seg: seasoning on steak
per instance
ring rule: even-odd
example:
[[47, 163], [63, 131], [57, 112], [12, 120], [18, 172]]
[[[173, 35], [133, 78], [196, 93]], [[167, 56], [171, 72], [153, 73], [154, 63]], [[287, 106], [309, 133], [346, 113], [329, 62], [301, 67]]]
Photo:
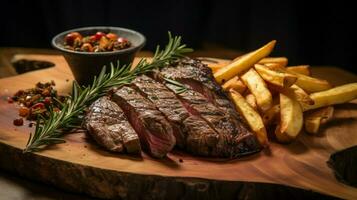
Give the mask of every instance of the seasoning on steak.
[[218, 107], [222, 110], [228, 113], [234, 120], [235, 125], [240, 127], [240, 129], [245, 129], [244, 119], [236, 111], [232, 103], [222, 88], [215, 80], [212, 73], [211, 69], [204, 64], [198, 60], [188, 58], [184, 58], [177, 62], [172, 65], [165, 67], [161, 71], [164, 77], [175, 80], [188, 85], [195, 91], [200, 93], [206, 97], [208, 101], [212, 103]]
[[[208, 123], [210, 127], [216, 131], [219, 135], [218, 142], [215, 149], [217, 152], [212, 153], [223, 157], [236, 157], [256, 152], [260, 150], [260, 146], [255, 136], [245, 128], [241, 121], [237, 121], [224, 111], [217, 107], [213, 104], [208, 101], [205, 96], [193, 90], [186, 85], [187, 90], [181, 93], [176, 93], [177, 98], [178, 97], [190, 114], [201, 117], [203, 119]], [[178, 90], [178, 86], [169, 83], [165, 83], [164, 76], [165, 75], [158, 72], [154, 72], [152, 76], [157, 80], [165, 84], [170, 90], [174, 92]], [[203, 145], [198, 144], [200, 149]]]
[[113, 94], [112, 98], [123, 110], [129, 121], [139, 136], [142, 145], [152, 156], [161, 158], [165, 156], [169, 152], [170, 152], [175, 145], [176, 140], [173, 134], [173, 130], [170, 124], [162, 113], [158, 111], [154, 104], [145, 98], [133, 89], [127, 86], [123, 86]]
[[[206, 97], [208, 101], [212, 103], [228, 113], [234, 118], [238, 121], [245, 121], [236, 111], [233, 104], [228, 98], [227, 94], [223, 90], [221, 86], [215, 81], [212, 71], [209, 67], [198, 60], [187, 58], [183, 58], [177, 62], [170, 65], [162, 69], [161, 72], [166, 78], [172, 79], [183, 83], [188, 85], [195, 91], [200, 93]], [[239, 123], [236, 125], [240, 125], [243, 123]]]
[[185, 149], [189, 152], [196, 155], [207, 156], [218, 156], [216, 148], [219, 136], [217, 132], [212, 129], [202, 118], [190, 114], [173, 92], [160, 83], [144, 75], [138, 77], [132, 82], [132, 86], [155, 105], [166, 117], [171, 124], [173, 128], [176, 139], [176, 143], [180, 148]]
[[108, 97], [102, 97], [97, 100], [90, 106], [89, 111], [86, 116], [84, 124], [90, 134], [98, 144], [102, 146], [111, 151], [120, 152], [125, 151], [129, 153], [140, 153], [140, 142], [138, 136], [125, 117], [124, 113], [118, 105], [110, 100]]

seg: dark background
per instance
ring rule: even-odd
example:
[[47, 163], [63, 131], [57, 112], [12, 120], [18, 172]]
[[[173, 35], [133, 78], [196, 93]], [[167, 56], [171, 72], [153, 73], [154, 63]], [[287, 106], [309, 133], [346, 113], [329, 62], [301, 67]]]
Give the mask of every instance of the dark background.
[[213, 1], [195, 0], [142, 1], [134, 0], [127, 1], [111, 0], [104, 1], [78, 0], [74, 1], [64, 0], [39, 0], [35, 1], [27, 0], [6, 0], [1, 2], [0, 23], [0, 47], [14, 46], [21, 47], [50, 48], [50, 40], [55, 34], [68, 29], [79, 27], [97, 25], [107, 25], [131, 28], [143, 33], [147, 38], [146, 50], [153, 50], [156, 44], [165, 44], [167, 37], [167, 31], [182, 35], [185, 43], [196, 49], [202, 49], [206, 43], [218, 44], [227, 48], [243, 51], [248, 51], [256, 48], [273, 39], [279, 40], [273, 56], [288, 56], [290, 64], [333, 65], [355, 72], [355, 61], [353, 57], [355, 41], [356, 11], [352, 1], [262, 1], [231, 1], [225, 0]]

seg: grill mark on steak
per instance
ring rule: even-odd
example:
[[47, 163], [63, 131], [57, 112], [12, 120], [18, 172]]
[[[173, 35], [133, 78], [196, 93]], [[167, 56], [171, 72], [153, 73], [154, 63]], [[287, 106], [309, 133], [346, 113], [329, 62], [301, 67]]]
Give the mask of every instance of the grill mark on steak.
[[[217, 152], [214, 152], [218, 155], [226, 157], [236, 157], [256, 152], [260, 150], [260, 146], [255, 136], [250, 132], [243, 126], [238, 124], [228, 115], [222, 110], [217, 107], [211, 103], [201, 94], [188, 87], [186, 91], [176, 95], [187, 109], [192, 115], [198, 115], [208, 122], [211, 128], [217, 131], [219, 135], [219, 140], [216, 147]], [[165, 83], [164, 75], [157, 71], [152, 74], [152, 77], [155, 79], [165, 84], [166, 87], [170, 89], [173, 92], [177, 91], [178, 87], [172, 84]]]
[[138, 77], [132, 82], [132, 86], [144, 96], [155, 104], [155, 105], [166, 117], [174, 129], [174, 133], [176, 138], [176, 144], [181, 148], [185, 148], [187, 151], [197, 155], [206, 156], [218, 156], [215, 150], [219, 135], [202, 119], [200, 117], [194, 116], [188, 112], [173, 92], [172, 92], [162, 84], [144, 75]]
[[247, 130], [249, 130], [244, 119], [235, 109], [233, 104], [229, 99], [227, 94], [222, 88], [215, 80], [212, 71], [209, 67], [198, 60], [187, 58], [183, 58], [174, 64], [174, 68], [169, 66], [162, 69], [161, 72], [164, 76], [172, 79], [187, 85], [194, 90], [200, 93], [206, 97], [209, 101], [228, 114], [232, 118], [235, 125], [244, 134], [252, 134]]
[[182, 107], [178, 99], [162, 85], [156, 82], [147, 76], [143, 75], [136, 78], [132, 83], [132, 87], [136, 89], [139, 93], [151, 101], [155, 105], [157, 109], [163, 113], [171, 124], [173, 128], [174, 134], [176, 138], [176, 144], [181, 148], [185, 146], [185, 142], [186, 135], [185, 135], [187, 131], [185, 127], [182, 122], [188, 117], [189, 117], [189, 113]]
[[113, 94], [112, 98], [123, 110], [129, 121], [139, 136], [142, 145], [152, 156], [160, 158], [164, 157], [167, 153], [171, 151], [175, 144], [176, 140], [173, 134], [173, 130], [171, 126], [160, 111], [148, 100], [138, 93], [133, 89], [127, 86], [123, 86]]
[[111, 151], [119, 152], [123, 152], [124, 150], [129, 153], [140, 153], [140, 144], [138, 136], [125, 117], [124, 113], [116, 103], [112, 102], [109, 98], [105, 96], [98, 99], [89, 107], [89, 111], [86, 116], [84, 124], [87, 129], [89, 134], [93, 137], [96, 142], [100, 145]]
[[211, 69], [204, 64], [198, 60], [187, 58], [185, 58], [175, 63], [173, 67], [169, 66], [162, 69], [161, 72], [165, 77], [178, 81], [182, 83], [190, 86], [193, 90], [198, 92], [205, 96], [209, 101], [218, 107], [222, 110], [226, 112], [234, 119], [234, 123], [242, 129], [247, 129], [246, 124], [240, 123], [242, 122], [246, 123], [239, 113], [237, 113], [232, 102], [228, 98], [227, 94], [223, 90], [221, 86], [216, 82], [213, 76]]

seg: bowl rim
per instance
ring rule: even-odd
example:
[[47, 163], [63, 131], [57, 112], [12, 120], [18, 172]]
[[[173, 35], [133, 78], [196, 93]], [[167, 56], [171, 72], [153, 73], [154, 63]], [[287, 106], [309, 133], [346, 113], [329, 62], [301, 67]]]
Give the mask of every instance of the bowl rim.
[[[145, 45], [146, 41], [146, 39], [144, 35], [139, 32], [136, 31], [131, 29], [121, 27], [105, 26], [91, 26], [89, 27], [84, 27], [76, 28], [64, 31], [54, 36], [51, 41], [51, 44], [54, 48], [66, 53], [80, 55], [91, 56], [108, 55], [113, 55], [127, 53], [133, 52], [139, 50]], [[97, 30], [106, 29], [114, 29], [132, 33], [140, 37], [141, 42], [136, 46], [132, 46], [128, 48], [120, 50], [104, 52], [85, 52], [69, 50], [62, 47], [56, 43], [56, 40], [61, 37], [63, 37], [69, 33], [72, 32], [77, 32], [91, 30], [94, 29], [99, 29]]]

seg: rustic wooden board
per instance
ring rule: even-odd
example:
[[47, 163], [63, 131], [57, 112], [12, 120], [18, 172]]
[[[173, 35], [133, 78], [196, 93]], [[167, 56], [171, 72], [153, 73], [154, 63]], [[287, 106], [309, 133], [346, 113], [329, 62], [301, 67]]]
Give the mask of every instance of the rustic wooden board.
[[[357, 102], [336, 106], [336, 112], [335, 119], [317, 136], [300, 135], [297, 141], [289, 145], [271, 144], [270, 149], [255, 155], [233, 160], [225, 160], [194, 157], [178, 151], [173, 152], [166, 159], [158, 160], [151, 158], [144, 153], [139, 157], [110, 153], [100, 148], [84, 133], [69, 134], [65, 137], [67, 143], [57, 145], [39, 153], [31, 153], [23, 154], [22, 150], [25, 146], [29, 132], [34, 131], [26, 125], [19, 127], [12, 126], [12, 121], [17, 115], [17, 104], [8, 104], [6, 98], [19, 89], [32, 87], [36, 82], [54, 80], [60, 93], [69, 91], [73, 77], [65, 61], [61, 56], [51, 55], [18, 55], [18, 58], [45, 60], [53, 62], [57, 65], [53, 68], [28, 73], [8, 78], [0, 79], [0, 168], [18, 173], [23, 176], [55, 185], [68, 190], [84, 193], [97, 197], [110, 198], [118, 197], [125, 198], [139, 197], [145, 194], [147, 198], [190, 197], [198, 197], [227, 199], [243, 195], [259, 195], [251, 192], [262, 192], [276, 188], [275, 194], [280, 195], [282, 190], [280, 185], [284, 185], [304, 189], [294, 195], [303, 195], [305, 190], [310, 190], [337, 197], [349, 199], [357, 199], [357, 189], [338, 182], [326, 164], [330, 154], [334, 152], [357, 144]], [[331, 82], [336, 85], [357, 80], [356, 76], [334, 68], [319, 68], [312, 71], [322, 78], [326, 75], [331, 78]], [[330, 76], [330, 72], [334, 72], [334, 76]], [[292, 190], [285, 187], [284, 191]]]

